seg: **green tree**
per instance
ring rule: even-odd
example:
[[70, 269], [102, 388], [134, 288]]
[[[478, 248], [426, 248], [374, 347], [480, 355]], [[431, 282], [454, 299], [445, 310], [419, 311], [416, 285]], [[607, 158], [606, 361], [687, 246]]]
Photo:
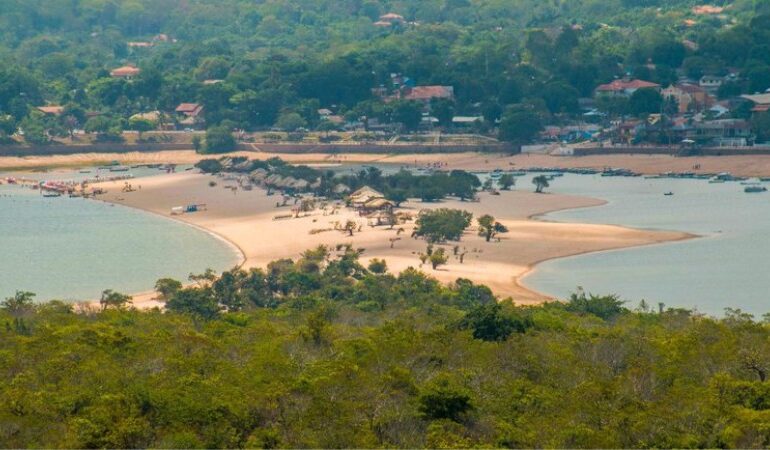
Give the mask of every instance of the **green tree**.
[[428, 260], [430, 261], [433, 270], [436, 270], [439, 266], [447, 264], [449, 258], [444, 248], [440, 248], [430, 253]]
[[497, 182], [501, 189], [506, 190], [510, 190], [511, 187], [514, 186], [516, 181], [514, 176], [511, 174], [506, 173], [506, 174], [501, 175]]
[[497, 222], [493, 216], [487, 214], [482, 216], [477, 219], [479, 226], [479, 235], [484, 237], [487, 243], [494, 237], [498, 236], [499, 234], [508, 232], [508, 228], [499, 222]]
[[531, 105], [515, 105], [506, 109], [502, 117], [499, 127], [499, 139], [518, 144], [523, 144], [531, 142], [539, 133], [543, 128], [540, 116]]
[[493, 301], [492, 303], [477, 305], [470, 310], [460, 322], [460, 328], [472, 330], [472, 334], [475, 339], [487, 341], [505, 341], [512, 333], [523, 333], [534, 325], [531, 321], [517, 315], [510, 311], [505, 311], [502, 305]]
[[182, 289], [182, 283], [177, 280], [169, 278], [164, 278], [158, 280], [155, 284], [155, 291], [159, 294], [159, 299], [163, 301], [167, 301], [173, 297], [178, 291]]
[[542, 193], [544, 189], [549, 187], [550, 185], [548, 180], [546, 176], [542, 175], [538, 175], [532, 179], [532, 183], [536, 186], [535, 192], [538, 193]]
[[216, 318], [220, 314], [221, 308], [213, 294], [213, 291], [209, 288], [183, 288], [175, 293], [166, 303], [166, 308], [170, 311], [178, 313], [188, 314], [208, 320]]
[[305, 127], [308, 123], [298, 113], [294, 112], [288, 112], [280, 115], [277, 120], [275, 126], [285, 131], [292, 132], [296, 131], [301, 128]]
[[150, 120], [139, 118], [132, 118], [129, 122], [129, 128], [133, 130], [138, 132], [138, 137], [141, 141], [143, 133], [155, 129], [156, 124]]
[[121, 309], [132, 303], [132, 297], [109, 289], [103, 291], [100, 299], [100, 303], [102, 310], [106, 310], [111, 308], [116, 309]]
[[631, 113], [638, 116], [643, 116], [661, 112], [663, 104], [663, 99], [659, 92], [654, 89], [645, 88], [636, 90], [630, 97], [628, 106]]
[[437, 380], [419, 396], [419, 411], [426, 419], [431, 420], [449, 419], [455, 421], [460, 421], [465, 413], [470, 412], [473, 408], [470, 395], [463, 389], [456, 386], [445, 377]]
[[465, 211], [453, 209], [442, 208], [434, 210], [425, 210], [420, 213], [416, 221], [415, 236], [424, 237], [427, 241], [432, 243], [450, 240], [459, 241], [463, 233], [470, 224], [472, 219], [472, 213]]
[[413, 131], [417, 129], [421, 123], [423, 106], [419, 102], [404, 100], [398, 100], [391, 104], [393, 112], [393, 120], [398, 123], [402, 124], [406, 131]]
[[387, 264], [385, 260], [375, 258], [370, 261], [368, 268], [369, 271], [375, 274], [383, 274], [387, 272]]
[[204, 149], [206, 154], [223, 153], [234, 151], [236, 147], [236, 141], [230, 129], [224, 126], [218, 126], [207, 129], [206, 133]]

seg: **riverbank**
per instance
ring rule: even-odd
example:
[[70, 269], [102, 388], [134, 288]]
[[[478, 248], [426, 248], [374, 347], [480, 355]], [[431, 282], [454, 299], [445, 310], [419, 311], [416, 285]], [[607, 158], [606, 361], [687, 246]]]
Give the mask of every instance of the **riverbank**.
[[[729, 172], [737, 176], [770, 176], [770, 155], [703, 156], [689, 157], [678, 157], [667, 155], [630, 155], [555, 156], [536, 154], [524, 154], [514, 155], [481, 153], [409, 154], [343, 153], [339, 154], [317, 153], [274, 153], [255, 151], [230, 153], [226, 156], [244, 156], [254, 159], [265, 159], [278, 157], [295, 164], [386, 163], [401, 165], [424, 165], [442, 162], [445, 169], [486, 170], [503, 169], [524, 169], [534, 167], [588, 168], [601, 169], [608, 167], [623, 168], [645, 174], [657, 174], [669, 171], [707, 173]], [[79, 167], [100, 165], [115, 161], [123, 165], [176, 163], [181, 164], [194, 164], [202, 159], [218, 156], [196, 154], [192, 149], [157, 152], [102, 153], [23, 157], [0, 156], [0, 170], [40, 170], [61, 167]]]
[[[207, 210], [173, 217], [220, 236], [239, 248], [245, 256], [243, 268], [264, 267], [270, 262], [282, 258], [298, 258], [303, 251], [321, 245], [333, 246], [347, 242], [365, 250], [361, 260], [365, 265], [372, 258], [386, 259], [390, 272], [397, 273], [409, 267], [420, 267], [418, 252], [425, 252], [425, 241], [410, 238], [413, 224], [406, 224], [402, 232], [386, 227], [373, 227], [351, 210], [343, 207], [331, 216], [319, 209], [299, 218], [291, 218], [290, 207], [277, 207], [280, 196], [269, 196], [261, 189], [246, 191], [225, 189], [223, 181], [215, 177], [187, 172], [136, 179], [131, 182], [137, 191], [121, 193], [122, 182], [100, 184], [109, 191], [101, 200], [149, 211], [170, 218], [171, 207], [190, 204], [207, 204]], [[454, 245], [459, 245], [458, 252], [466, 254], [462, 263], [453, 256], [447, 265], [435, 270], [426, 265], [421, 269], [445, 283], [464, 277], [487, 285], [502, 297], [512, 297], [518, 304], [533, 304], [548, 300], [547, 296], [531, 291], [519, 283], [519, 279], [530, 271], [537, 264], [551, 259], [598, 251], [646, 245], [690, 238], [687, 233], [640, 230], [608, 225], [547, 222], [534, 218], [552, 211], [601, 205], [604, 201], [583, 197], [515, 191], [510, 191], [498, 196], [482, 194], [480, 202], [465, 202], [449, 200], [433, 204], [406, 202], [400, 210], [415, 215], [423, 208], [447, 207], [468, 210], [476, 216], [491, 214], [508, 227], [510, 232], [501, 236], [500, 242], [487, 242], [476, 234], [475, 225], [465, 233], [460, 243], [447, 245], [447, 250], [452, 255]], [[334, 230], [334, 222], [343, 223], [349, 219], [358, 222], [362, 229], [351, 236]], [[151, 293], [137, 296], [134, 302], [140, 306], [154, 306]], [[213, 188], [209, 184], [212, 180], [218, 183]]]

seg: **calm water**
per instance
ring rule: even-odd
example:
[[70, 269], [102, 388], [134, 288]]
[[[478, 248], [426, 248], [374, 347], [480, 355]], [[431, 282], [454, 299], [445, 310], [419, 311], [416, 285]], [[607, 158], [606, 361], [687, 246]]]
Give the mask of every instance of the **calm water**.
[[[641, 228], [687, 231], [704, 237], [683, 242], [590, 254], [546, 262], [524, 280], [526, 285], [536, 290], [561, 298], [566, 297], [578, 287], [597, 294], [616, 293], [635, 307], [642, 298], [654, 305], [661, 301], [668, 306], [695, 308], [708, 314], [721, 315], [725, 307], [737, 308], [758, 315], [770, 312], [770, 193], [746, 194], [739, 183], [709, 184], [704, 180], [678, 180], [566, 175], [555, 180], [550, 191], [590, 196], [608, 200], [609, 204], [598, 207], [557, 212], [546, 216], [548, 220], [625, 225]], [[519, 189], [528, 189], [531, 185], [530, 176], [519, 181]], [[666, 191], [674, 192], [674, 196], [663, 196]]]
[[[234, 249], [220, 240], [198, 229], [150, 214], [124, 207], [110, 205], [102, 202], [75, 198], [43, 198], [37, 191], [4, 185], [0, 189], [0, 299], [11, 295], [17, 290], [28, 290], [38, 294], [37, 300], [59, 299], [78, 300], [98, 298], [102, 290], [110, 288], [127, 294], [151, 290], [156, 280], [162, 277], [172, 277], [185, 281], [190, 272], [201, 272], [208, 268], [220, 271], [229, 268], [239, 260]], [[35, 174], [35, 178], [54, 179], [68, 179], [79, 175], [57, 173], [53, 174]]]

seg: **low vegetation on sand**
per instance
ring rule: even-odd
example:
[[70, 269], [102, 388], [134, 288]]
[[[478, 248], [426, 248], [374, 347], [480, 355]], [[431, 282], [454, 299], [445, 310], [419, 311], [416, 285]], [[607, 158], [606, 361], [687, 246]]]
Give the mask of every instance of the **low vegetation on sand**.
[[576, 294], [567, 302], [525, 308], [495, 298], [489, 289], [460, 278], [447, 286], [413, 269], [392, 276], [384, 263], [372, 261], [367, 270], [359, 260], [362, 252], [347, 246], [311, 249], [298, 259], [273, 261], [265, 270], [233, 270], [217, 276], [209, 272], [191, 277], [191, 287], [165, 278], [156, 285], [166, 310], [134, 311], [124, 296], [106, 290], [102, 308], [76, 312], [65, 302], [32, 303], [32, 294], [21, 292], [1, 304], [0, 324], [0, 443], [4, 447], [136, 448], [253, 447], [591, 447], [767, 447], [770, 443], [770, 388], [765, 380], [770, 363], [770, 327], [734, 309], [721, 320], [678, 309], [652, 311], [644, 304], [631, 311], [618, 298]]

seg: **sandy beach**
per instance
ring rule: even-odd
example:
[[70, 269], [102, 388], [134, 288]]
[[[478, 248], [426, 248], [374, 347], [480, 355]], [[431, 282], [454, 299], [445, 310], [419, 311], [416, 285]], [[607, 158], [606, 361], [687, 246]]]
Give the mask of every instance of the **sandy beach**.
[[[327, 215], [320, 208], [303, 217], [276, 219], [290, 214], [290, 206], [277, 207], [280, 195], [269, 196], [261, 189], [232, 191], [224, 188], [227, 182], [213, 176], [187, 172], [131, 180], [136, 192], [121, 193], [124, 182], [101, 183], [109, 192], [99, 198], [105, 201], [145, 210], [197, 226], [227, 240], [239, 248], [244, 256], [243, 267], [265, 267], [269, 262], [282, 258], [297, 258], [304, 251], [322, 244], [332, 247], [338, 244], [350, 243], [365, 250], [361, 259], [364, 264], [375, 257], [385, 259], [391, 272], [399, 272], [409, 267], [421, 267], [417, 253], [425, 251], [426, 241], [410, 238], [413, 224], [404, 225], [403, 233], [383, 226], [375, 227], [349, 209], [342, 207], [337, 214]], [[518, 280], [538, 263], [546, 260], [590, 252], [667, 242], [692, 237], [686, 233], [640, 230], [604, 225], [547, 222], [534, 217], [556, 210], [603, 205], [601, 200], [574, 196], [513, 191], [497, 196], [482, 193], [479, 202], [464, 202], [453, 200], [434, 203], [407, 202], [399, 210], [416, 214], [423, 208], [449, 207], [468, 210], [476, 216], [491, 214], [508, 227], [510, 232], [501, 236], [500, 242], [486, 242], [478, 236], [475, 222], [459, 243], [450, 243], [446, 246], [450, 255], [455, 245], [466, 254], [463, 263], [453, 257], [447, 265], [433, 271], [428, 264], [420, 268], [445, 283], [464, 278], [488, 285], [501, 297], [510, 297], [518, 304], [540, 303], [548, 298], [521, 285]], [[333, 230], [335, 221], [343, 223], [350, 218], [360, 224], [361, 230], [352, 236]], [[189, 214], [170, 216], [171, 207], [192, 204], [207, 204], [207, 210]], [[142, 306], [155, 306], [151, 294], [135, 295], [135, 304]], [[209, 181], [217, 181], [216, 187], [209, 187]], [[391, 239], [396, 239], [391, 249]]]
[[[657, 174], [669, 171], [691, 171], [699, 173], [729, 172], [737, 176], [770, 176], [770, 155], [713, 156], [677, 157], [666, 155], [597, 155], [576, 157], [535, 154], [504, 155], [500, 154], [460, 153], [432, 154], [389, 154], [347, 153], [336, 155], [322, 153], [282, 154], [252, 151], [231, 153], [227, 156], [244, 156], [254, 159], [266, 159], [277, 156], [291, 163], [322, 164], [353, 163], [387, 163], [403, 165], [423, 165], [441, 162], [446, 169], [486, 170], [538, 167], [588, 168], [601, 169], [607, 167], [624, 168], [645, 174]], [[110, 153], [100, 153], [23, 157], [0, 156], [0, 170], [32, 170], [59, 167], [78, 167], [99, 165], [114, 161], [127, 165], [161, 163], [194, 164], [202, 159], [216, 156], [198, 154], [189, 149], [184, 151]]]

